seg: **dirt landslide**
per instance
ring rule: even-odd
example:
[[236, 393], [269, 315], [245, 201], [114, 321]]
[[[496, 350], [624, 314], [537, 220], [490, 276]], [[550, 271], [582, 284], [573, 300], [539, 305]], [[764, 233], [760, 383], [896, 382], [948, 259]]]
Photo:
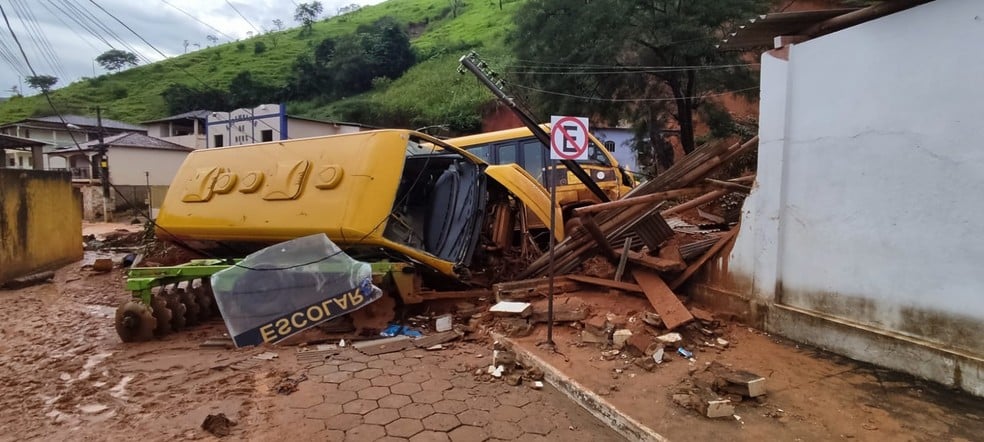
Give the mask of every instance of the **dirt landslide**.
[[80, 269], [80, 263], [58, 270], [52, 282], [18, 290], [0, 290], [0, 424], [0, 440], [46, 439], [51, 440], [164, 440], [212, 437], [199, 428], [207, 415], [222, 413], [237, 421], [259, 419], [256, 392], [268, 373], [277, 369], [290, 369], [291, 360], [267, 362], [269, 368], [243, 369], [264, 362], [250, 358], [260, 350], [199, 349], [199, 344], [210, 336], [221, 336], [225, 329], [218, 320], [154, 342], [122, 345], [112, 326], [116, 306], [130, 295], [124, 289], [124, 272], [119, 269], [101, 274]]

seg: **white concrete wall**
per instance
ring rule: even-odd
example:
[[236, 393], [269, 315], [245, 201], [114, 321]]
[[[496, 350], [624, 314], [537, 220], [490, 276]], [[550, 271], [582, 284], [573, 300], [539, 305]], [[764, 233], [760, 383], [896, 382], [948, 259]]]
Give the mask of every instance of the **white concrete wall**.
[[144, 172], [150, 172], [150, 184], [154, 186], [166, 186], [170, 184], [188, 153], [174, 150], [130, 148], [115, 146], [108, 151], [111, 182], [116, 185], [123, 185], [144, 186], [148, 182]]
[[321, 136], [360, 132], [360, 127], [345, 125], [288, 118], [288, 135], [290, 139], [294, 139]]
[[821, 331], [812, 336], [788, 323], [770, 325], [859, 359], [869, 360], [984, 394], [984, 271], [984, 245], [978, 225], [984, 214], [984, 60], [984, 2], [973, 0], [939, 0], [790, 47], [787, 62], [770, 54], [763, 55], [758, 183], [745, 205], [742, 228], [728, 262], [733, 287], [748, 292], [754, 302], [773, 303], [789, 311], [825, 317], [830, 321], [958, 355], [959, 360], [913, 362], [903, 353], [845, 337], [833, 341]]

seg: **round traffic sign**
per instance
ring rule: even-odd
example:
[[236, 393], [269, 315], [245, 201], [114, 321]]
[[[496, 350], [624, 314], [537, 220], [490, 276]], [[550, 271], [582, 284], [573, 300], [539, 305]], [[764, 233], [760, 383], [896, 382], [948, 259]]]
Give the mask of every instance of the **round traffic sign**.
[[561, 117], [551, 126], [551, 159], [575, 160], [586, 158], [589, 143], [587, 126], [583, 119], [575, 117]]

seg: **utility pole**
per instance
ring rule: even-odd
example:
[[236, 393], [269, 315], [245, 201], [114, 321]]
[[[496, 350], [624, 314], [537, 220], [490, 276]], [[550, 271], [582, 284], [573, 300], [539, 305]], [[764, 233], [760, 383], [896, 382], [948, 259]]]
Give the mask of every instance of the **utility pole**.
[[101, 115], [101, 109], [97, 105], [96, 109], [97, 115], [98, 143], [95, 147], [97, 152], [97, 156], [103, 192], [103, 206], [104, 222], [110, 222], [110, 213], [109, 209], [110, 199], [110, 188], [108, 164], [108, 160], [107, 153], [108, 147], [104, 142], [103, 129]]

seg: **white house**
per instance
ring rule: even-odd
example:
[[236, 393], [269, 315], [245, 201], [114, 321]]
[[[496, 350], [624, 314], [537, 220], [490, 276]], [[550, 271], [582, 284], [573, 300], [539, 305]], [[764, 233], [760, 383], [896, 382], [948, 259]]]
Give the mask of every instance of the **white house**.
[[770, 14], [753, 22], [726, 43], [733, 47], [754, 46], [764, 41], [781, 46], [762, 55], [758, 168], [756, 188], [746, 200], [740, 232], [731, 251], [718, 260], [695, 291], [698, 298], [741, 315], [770, 331], [860, 360], [906, 372], [984, 396], [984, 241], [978, 225], [984, 213], [984, 50], [984, 2], [977, 0], [891, 1], [833, 17], [819, 13]]
[[[139, 133], [123, 133], [106, 138], [109, 178], [115, 189], [111, 194], [114, 202], [112, 207], [119, 208], [130, 202], [130, 208], [144, 210], [147, 206], [158, 207], [177, 171], [192, 148]], [[73, 183], [82, 189], [83, 203], [83, 218], [88, 219], [99, 219], [102, 215], [102, 193], [99, 167], [93, 161], [98, 141], [91, 141], [77, 146], [67, 146], [56, 149], [47, 155], [62, 157], [67, 163], [72, 173]]]
[[206, 123], [211, 111], [205, 110], [195, 110], [141, 123], [146, 126], [148, 135], [167, 141], [196, 149], [207, 148]]
[[[97, 139], [100, 132], [97, 118], [77, 115], [64, 115], [62, 116], [34, 117], [0, 125], [0, 134], [13, 136], [41, 142], [45, 144], [43, 149], [46, 154], [51, 152], [56, 148], [77, 143], [83, 143]], [[110, 136], [126, 132], [146, 133], [146, 128], [114, 120], [103, 118], [101, 131], [104, 136]], [[45, 169], [66, 169], [67, 167], [60, 156], [48, 156], [49, 163], [45, 165]]]
[[281, 140], [350, 133], [373, 129], [373, 127], [356, 123], [325, 121], [288, 115], [284, 104], [265, 104], [252, 108], [242, 108], [227, 112], [210, 112], [207, 118], [207, 148], [217, 147], [234, 146]]

